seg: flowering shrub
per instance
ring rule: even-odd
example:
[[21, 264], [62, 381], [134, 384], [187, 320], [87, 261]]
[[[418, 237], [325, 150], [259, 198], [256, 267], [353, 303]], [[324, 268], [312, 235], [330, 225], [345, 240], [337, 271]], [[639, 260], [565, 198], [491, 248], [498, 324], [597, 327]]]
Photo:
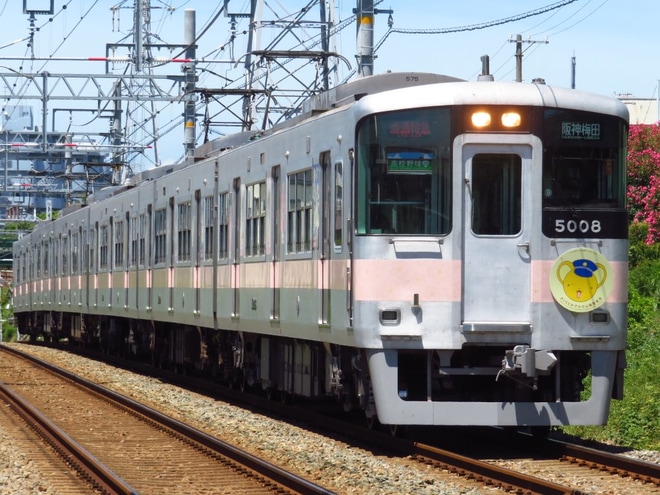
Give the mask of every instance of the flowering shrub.
[[660, 241], [660, 127], [656, 125], [631, 125], [629, 130], [627, 164], [628, 168], [627, 202], [631, 222], [642, 222], [647, 224], [648, 228], [646, 243], [650, 245]]

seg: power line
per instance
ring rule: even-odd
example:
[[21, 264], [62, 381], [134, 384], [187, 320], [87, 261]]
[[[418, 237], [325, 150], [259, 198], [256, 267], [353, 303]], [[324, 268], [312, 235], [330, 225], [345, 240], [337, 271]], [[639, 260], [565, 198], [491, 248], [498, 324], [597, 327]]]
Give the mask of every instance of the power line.
[[546, 13], [558, 9], [575, 2], [579, 0], [564, 0], [538, 9], [513, 16], [483, 23], [469, 25], [457, 27], [453, 27], [434, 29], [418, 29], [390, 28], [376, 46], [374, 52], [379, 49], [391, 33], [408, 34], [420, 34], [424, 35], [433, 34], [445, 34], [472, 31], [485, 29], [496, 26], [519, 21], [528, 18]]

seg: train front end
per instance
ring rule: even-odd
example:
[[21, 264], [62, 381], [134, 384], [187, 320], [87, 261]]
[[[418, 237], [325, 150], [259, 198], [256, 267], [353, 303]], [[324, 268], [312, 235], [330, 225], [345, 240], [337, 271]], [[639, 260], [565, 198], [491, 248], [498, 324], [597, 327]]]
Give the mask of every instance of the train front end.
[[606, 423], [611, 399], [622, 395], [627, 309], [627, 218], [625, 200], [627, 109], [614, 99], [534, 84], [481, 82], [432, 85], [366, 97], [359, 102], [354, 179], [354, 209], [355, 235], [352, 258], [353, 325], [358, 346], [366, 349], [371, 393], [366, 399], [367, 415], [377, 416], [383, 424], [492, 425], [540, 426]]

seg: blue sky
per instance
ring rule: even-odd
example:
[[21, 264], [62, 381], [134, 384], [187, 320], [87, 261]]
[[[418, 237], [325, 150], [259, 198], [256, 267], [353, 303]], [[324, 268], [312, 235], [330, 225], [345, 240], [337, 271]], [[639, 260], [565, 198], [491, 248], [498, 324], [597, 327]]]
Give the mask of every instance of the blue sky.
[[[631, 93], [640, 97], [655, 97], [657, 81], [660, 77], [660, 39], [657, 35], [657, 23], [660, 18], [660, 2], [653, 0], [576, 0], [561, 8], [513, 22], [477, 30], [445, 34], [390, 34], [377, 52], [374, 71], [399, 70], [437, 72], [473, 80], [479, 71], [481, 54], [490, 54], [491, 71], [499, 81], [515, 79], [514, 43], [508, 40], [520, 33], [524, 38], [523, 79], [542, 77], [550, 84], [571, 86], [571, 57], [576, 56], [576, 84], [578, 88], [605, 94]], [[105, 43], [116, 42], [126, 35], [132, 24], [130, 9], [134, 0], [56, 0], [56, 10], [66, 3], [67, 9], [47, 23], [47, 16], [38, 16], [34, 49], [37, 56], [85, 56], [104, 55]], [[393, 9], [394, 28], [405, 30], [434, 30], [480, 25], [517, 16], [562, 3], [558, 0], [461, 0], [375, 0], [378, 9]], [[154, 32], [167, 42], [182, 43], [182, 18], [184, 8], [196, 8], [198, 32], [222, 1], [194, 0], [151, 0]], [[0, 39], [0, 57], [19, 56], [28, 53], [25, 42], [10, 45], [13, 41], [27, 37], [29, 24], [20, 0], [0, 0], [0, 17], [3, 23]], [[337, 42], [339, 51], [353, 62], [355, 51], [355, 25], [341, 31]], [[307, 0], [267, 0], [264, 18], [272, 18], [268, 11], [293, 12], [307, 4]], [[206, 48], [216, 46], [225, 40], [228, 22], [224, 17], [218, 20], [212, 33], [207, 33], [200, 44]], [[356, 5], [355, 1], [335, 0], [338, 21], [348, 18]], [[376, 15], [374, 40], [377, 44], [386, 34], [388, 15]], [[93, 72], [102, 69], [101, 64], [68, 64], [67, 69], [78, 72]], [[245, 12], [247, 0], [231, 0], [230, 5]], [[47, 5], [50, 0], [28, 0], [28, 5]], [[529, 39], [548, 43], [528, 43]], [[53, 71], [53, 63], [44, 68]], [[112, 12], [111, 6], [122, 7]]]
[[[515, 35], [523, 36], [523, 80], [543, 77], [548, 84], [571, 87], [571, 57], [576, 56], [576, 88], [607, 95], [627, 94], [639, 97], [656, 98], [660, 67], [660, 40], [655, 29], [660, 16], [660, 1], [652, 0], [375, 0], [377, 9], [392, 9], [395, 32], [388, 34], [388, 14], [378, 14], [375, 19], [374, 42], [379, 46], [373, 72], [398, 71], [437, 72], [473, 81], [481, 70], [480, 56], [490, 55], [490, 69], [496, 80], [515, 80]], [[101, 62], [42, 60], [19, 61], [12, 58], [34, 55], [38, 58], [83, 58], [105, 55], [106, 43], [131, 42], [133, 0], [55, 0], [56, 16], [36, 16], [33, 46], [28, 46], [29, 24], [20, 0], [0, 0], [0, 16], [3, 26], [0, 36], [0, 71], [68, 73], [102, 73], [105, 65]], [[222, 0], [151, 0], [154, 42], [182, 44], [184, 9], [196, 9], [197, 33], [202, 32], [222, 4]], [[229, 20], [221, 15], [199, 41], [198, 57], [228, 57]], [[309, 4], [309, 0], [264, 0], [264, 19], [292, 14]], [[353, 23], [336, 36], [336, 49], [355, 66], [356, 29]], [[356, 0], [334, 0], [337, 23], [350, 18]], [[249, 0], [230, 0], [230, 10], [247, 12]], [[207, 87], [219, 87], [223, 82], [206, 73], [204, 83]], [[51, 0], [28, 0], [28, 6], [46, 7]], [[162, 116], [166, 121], [181, 114], [181, 106]], [[263, 31], [263, 45], [278, 32], [272, 29]], [[220, 77], [229, 71], [218, 64], [211, 66]], [[520, 19], [480, 29], [473, 29], [510, 18]], [[180, 67], [171, 65], [164, 70], [180, 75]], [[532, 13], [560, 5], [564, 5], [538, 15]], [[246, 39], [239, 26], [238, 41]], [[126, 66], [117, 66], [117, 72], [124, 70]]]
[[[627, 93], [640, 97], [656, 97], [657, 80], [660, 76], [660, 40], [657, 35], [657, 22], [660, 17], [660, 2], [653, 0], [578, 0], [564, 7], [518, 21], [484, 29], [450, 34], [426, 35], [396, 34], [389, 37], [377, 62], [377, 68], [384, 70], [390, 66], [410, 70], [418, 66], [430, 71], [445, 73], [472, 80], [480, 69], [480, 55], [489, 54], [491, 71], [497, 80], [515, 80], [515, 44], [507, 41], [520, 33], [525, 41], [548, 41], [548, 43], [523, 43], [523, 79], [528, 81], [535, 77], [543, 77], [547, 83], [571, 87], [571, 57], [576, 56], [576, 88], [608, 95]], [[435, 1], [413, 0], [394, 5], [396, 27], [417, 29], [424, 28], [446, 28], [477, 25], [534, 11], [561, 2], [544, 0], [489, 0]], [[385, 24], [385, 19], [377, 19], [378, 24]]]

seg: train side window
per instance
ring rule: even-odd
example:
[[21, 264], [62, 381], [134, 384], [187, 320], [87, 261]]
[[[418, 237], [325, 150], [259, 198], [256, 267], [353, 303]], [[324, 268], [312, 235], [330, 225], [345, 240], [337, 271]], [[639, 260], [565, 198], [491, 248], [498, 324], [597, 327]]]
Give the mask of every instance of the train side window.
[[72, 233], [71, 240], [71, 270], [73, 275], [78, 274], [79, 270], [79, 233]]
[[343, 170], [343, 162], [337, 160], [334, 167], [335, 186], [334, 191], [334, 199], [335, 203], [334, 208], [334, 240], [335, 252], [341, 252], [341, 249], [343, 241], [343, 203], [344, 199]]
[[165, 207], [154, 211], [154, 264], [157, 264], [166, 262], [167, 222], [167, 211]]
[[191, 257], [192, 225], [192, 206], [190, 201], [188, 201], [177, 204], [177, 226], [178, 234], [177, 238], [178, 244], [177, 257], [177, 261], [190, 261]]
[[61, 254], [62, 264], [61, 262], [62, 275], [65, 276], [69, 275], [69, 239], [66, 234], [61, 237]]
[[108, 226], [103, 224], [100, 228], [99, 237], [99, 265], [100, 269], [108, 269]]
[[311, 252], [312, 208], [312, 169], [307, 170], [289, 175], [288, 200], [287, 237], [287, 252], [292, 253]]
[[36, 263], [36, 274], [37, 278], [41, 278], [41, 267], [43, 262], [42, 255], [42, 248], [41, 244], [37, 244]]
[[50, 270], [49, 262], [49, 258], [48, 241], [45, 241], [43, 246], [44, 252], [44, 257], [43, 264], [44, 274], [45, 276], [49, 276], [49, 268]]
[[203, 259], [206, 261], [212, 260], [215, 246], [214, 231], [214, 200], [213, 196], [204, 196], [202, 204], [202, 221], [204, 250]]
[[59, 252], [60, 254], [60, 249], [59, 238], [53, 238], [52, 241], [53, 265], [53, 275], [58, 276], [60, 275], [59, 269], [60, 257]]
[[219, 193], [218, 202], [218, 259], [227, 259], [229, 255], [229, 250], [228, 252], [229, 244], [228, 240], [229, 238], [229, 192]]
[[252, 256], [263, 255], [265, 251], [265, 229], [266, 207], [266, 181], [257, 183], [246, 186], [246, 227], [245, 238], [246, 256]]
[[147, 225], [147, 218], [145, 213], [139, 215], [138, 228], [138, 262], [139, 266], [144, 266], [146, 259], [146, 247]]
[[114, 222], [114, 261], [113, 268], [122, 268], [124, 263], [124, 223], [121, 219]]
[[89, 243], [88, 247], [89, 251], [89, 261], [88, 259], [90, 273], [96, 273], [97, 250], [98, 224], [95, 224], [94, 228], [89, 230]]
[[129, 218], [130, 223], [129, 236], [130, 251], [129, 258], [129, 266], [134, 268], [137, 264], [138, 260], [138, 245], [139, 241], [138, 234], [138, 217], [134, 216]]

